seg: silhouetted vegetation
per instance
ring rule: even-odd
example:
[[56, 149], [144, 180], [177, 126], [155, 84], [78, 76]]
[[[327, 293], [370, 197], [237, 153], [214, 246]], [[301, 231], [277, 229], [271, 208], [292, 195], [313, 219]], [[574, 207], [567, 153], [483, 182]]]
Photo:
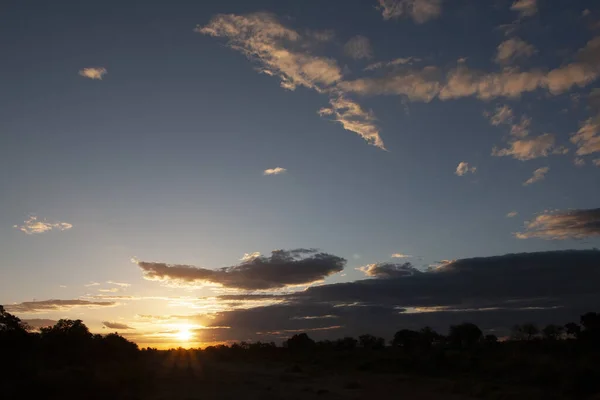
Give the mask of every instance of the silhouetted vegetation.
[[[315, 341], [305, 333], [296, 334], [278, 346], [272, 342], [243, 342], [191, 350], [177, 349], [161, 351], [149, 348], [143, 349], [117, 334], [95, 335], [79, 320], [61, 319], [53, 326], [35, 331], [0, 306], [0, 352], [2, 356], [0, 386], [2, 399], [17, 399], [41, 396], [46, 399], [61, 398], [129, 398], [133, 399], [172, 398], [197, 398], [181, 396], [172, 391], [162, 398], [158, 393], [167, 393], [170, 388], [208, 387], [233, 370], [229, 366], [250, 365], [249, 372], [237, 374], [248, 385], [258, 385], [250, 377], [260, 368], [276, 372], [282, 382], [295, 382], [302, 376], [325, 376], [329, 373], [353, 378], [343, 383], [343, 390], [363, 390], [370, 381], [379, 381], [380, 377], [396, 376], [399, 380], [417, 383], [425, 379], [441, 393], [456, 393], [479, 398], [574, 399], [600, 397], [600, 314], [592, 312], [582, 315], [579, 322], [539, 327], [532, 323], [513, 326], [511, 336], [499, 338], [492, 333], [484, 334], [478, 326], [467, 322], [450, 327], [446, 336], [427, 326], [420, 330], [399, 329], [387, 343], [383, 338], [367, 334], [335, 340]], [[320, 396], [330, 394], [330, 389], [308, 387], [306, 391]]]

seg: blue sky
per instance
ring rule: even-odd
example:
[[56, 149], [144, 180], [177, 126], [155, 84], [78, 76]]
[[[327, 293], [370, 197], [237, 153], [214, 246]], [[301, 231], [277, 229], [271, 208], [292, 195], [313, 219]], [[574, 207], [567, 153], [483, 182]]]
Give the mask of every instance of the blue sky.
[[[133, 296], [211, 296], [223, 289], [158, 274], [160, 282], [150, 281], [130, 259], [211, 269], [235, 266], [246, 253], [270, 254], [273, 249], [315, 248], [347, 260], [344, 271], [326, 270], [325, 283], [350, 282], [365, 278], [364, 267], [375, 263], [410, 262], [421, 271], [440, 261], [518, 253], [598, 247], [598, 199], [600, 195], [600, 88], [600, 9], [594, 1], [367, 0], [340, 2], [295, 1], [147, 2], [35, 1], [9, 2], [3, 11], [0, 33], [3, 55], [0, 65], [0, 200], [0, 303], [9, 304], [62, 298], [86, 301], [110, 292]], [[29, 310], [22, 317], [80, 317], [97, 331], [105, 320], [133, 321], [138, 314], [196, 314], [198, 309], [154, 299], [90, 308], [84, 306]], [[286, 171], [268, 175], [264, 171], [280, 167]], [[110, 285], [106, 281], [127, 282], [130, 286]]]

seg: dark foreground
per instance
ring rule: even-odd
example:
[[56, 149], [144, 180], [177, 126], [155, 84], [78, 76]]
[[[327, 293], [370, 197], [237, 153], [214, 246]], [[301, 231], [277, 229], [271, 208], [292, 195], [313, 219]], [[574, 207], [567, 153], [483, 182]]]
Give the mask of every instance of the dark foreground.
[[92, 335], [81, 321], [62, 320], [53, 327], [44, 328], [38, 333], [32, 333], [15, 317], [0, 309], [0, 399], [8, 399], [205, 399], [451, 399], [600, 399], [600, 314], [589, 313], [581, 317], [581, 323], [547, 327], [540, 332], [534, 325], [516, 326], [511, 340], [499, 341], [491, 335], [484, 336], [475, 325], [467, 323], [452, 327], [446, 337], [426, 328], [419, 331], [399, 330], [387, 346], [383, 339], [368, 335], [331, 341], [314, 342], [305, 334], [295, 335], [281, 346], [270, 343], [242, 343], [199, 350], [168, 350], [142, 349], [117, 334]]

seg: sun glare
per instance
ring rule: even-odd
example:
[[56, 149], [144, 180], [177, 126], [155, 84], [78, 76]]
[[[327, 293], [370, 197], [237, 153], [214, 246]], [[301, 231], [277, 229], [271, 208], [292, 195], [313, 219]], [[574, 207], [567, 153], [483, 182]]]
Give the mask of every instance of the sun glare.
[[193, 334], [187, 326], [182, 326], [176, 334], [177, 339], [183, 342], [188, 342], [193, 336]]

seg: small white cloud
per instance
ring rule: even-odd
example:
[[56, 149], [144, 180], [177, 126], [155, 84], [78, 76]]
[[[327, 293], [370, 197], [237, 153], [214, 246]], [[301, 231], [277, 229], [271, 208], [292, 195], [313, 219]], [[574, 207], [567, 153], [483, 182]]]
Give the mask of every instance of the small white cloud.
[[89, 68], [85, 68], [79, 71], [79, 75], [90, 79], [97, 80], [102, 80], [103, 76], [108, 73], [107, 72], [106, 68], [100, 67], [91, 67]]
[[585, 160], [583, 158], [579, 157], [578, 157], [576, 158], [575, 158], [573, 162], [574, 162], [575, 166], [580, 167], [586, 166], [585, 165]]
[[537, 0], [516, 0], [511, 6], [511, 10], [515, 11], [519, 13], [519, 17], [528, 17], [532, 16], [536, 14], [538, 10], [537, 5]]
[[494, 148], [492, 150], [492, 156], [511, 156], [516, 159], [523, 161], [529, 160], [541, 157], [545, 157], [551, 154], [564, 154], [566, 149], [559, 147], [555, 147], [555, 136], [548, 133], [529, 139], [516, 140], [510, 143], [510, 147], [502, 149]]
[[503, 105], [497, 107], [495, 111], [492, 113], [487, 112], [483, 114], [488, 117], [492, 125], [497, 126], [504, 124], [508, 124], [512, 123], [514, 117], [514, 113], [511, 107], [507, 105]]
[[111, 281], [107, 281], [106, 283], [119, 286], [122, 287], [129, 287], [132, 285], [128, 283], [127, 283]]
[[459, 163], [456, 169], [455, 174], [459, 176], [463, 176], [468, 173], [470, 173], [474, 174], [477, 170], [477, 168], [473, 166], [470, 166], [469, 163], [463, 161]]
[[59, 285], [60, 288], [67, 288], [67, 286], [65, 285]]
[[506, 214], [507, 219], [508, 218], [512, 218], [518, 215], [518, 212], [516, 211], [512, 211]]
[[277, 168], [267, 169], [263, 172], [263, 175], [276, 175], [285, 173], [287, 170], [287, 169], [280, 167], [275, 167]]
[[411, 258], [414, 256], [410, 255], [401, 253], [395, 253], [390, 256], [393, 258]]
[[591, 11], [588, 9], [586, 9], [582, 11], [582, 16], [585, 17], [591, 14]]
[[37, 216], [33, 215], [26, 220], [25, 220], [23, 225], [14, 225], [13, 227], [18, 229], [23, 232], [27, 234], [37, 234], [47, 232], [53, 230], [65, 231], [72, 228], [74, 226], [72, 224], [64, 222], [48, 222], [46, 219], [40, 220]]
[[243, 257], [239, 260], [243, 262], [248, 262], [253, 260], [261, 256], [261, 253], [259, 252], [254, 252], [252, 253], [245, 253]]
[[97, 282], [91, 282], [89, 283], [84, 285], [85, 287], [89, 287], [98, 286], [101, 284]]
[[550, 168], [548, 167], [537, 168], [533, 173], [533, 176], [523, 183], [524, 186], [526, 186], [542, 180], [545, 179], [545, 176], [548, 172]]
[[600, 116], [586, 120], [581, 126], [578, 132], [572, 135], [570, 140], [578, 147], [576, 154], [581, 156], [591, 154], [596, 152], [600, 152]]
[[509, 64], [518, 59], [523, 59], [532, 56], [536, 51], [535, 47], [519, 38], [515, 37], [502, 42], [497, 48], [497, 54], [494, 61], [499, 64]]
[[369, 59], [373, 57], [373, 53], [369, 39], [361, 35], [358, 35], [351, 38], [344, 46], [344, 50], [345, 54], [354, 59]]
[[595, 159], [592, 161], [594, 165], [600, 167], [600, 158], [596, 158], [598, 159]]
[[112, 288], [108, 289], [98, 289], [99, 292], [110, 293], [115, 293], [119, 291], [119, 289], [117, 288]]

